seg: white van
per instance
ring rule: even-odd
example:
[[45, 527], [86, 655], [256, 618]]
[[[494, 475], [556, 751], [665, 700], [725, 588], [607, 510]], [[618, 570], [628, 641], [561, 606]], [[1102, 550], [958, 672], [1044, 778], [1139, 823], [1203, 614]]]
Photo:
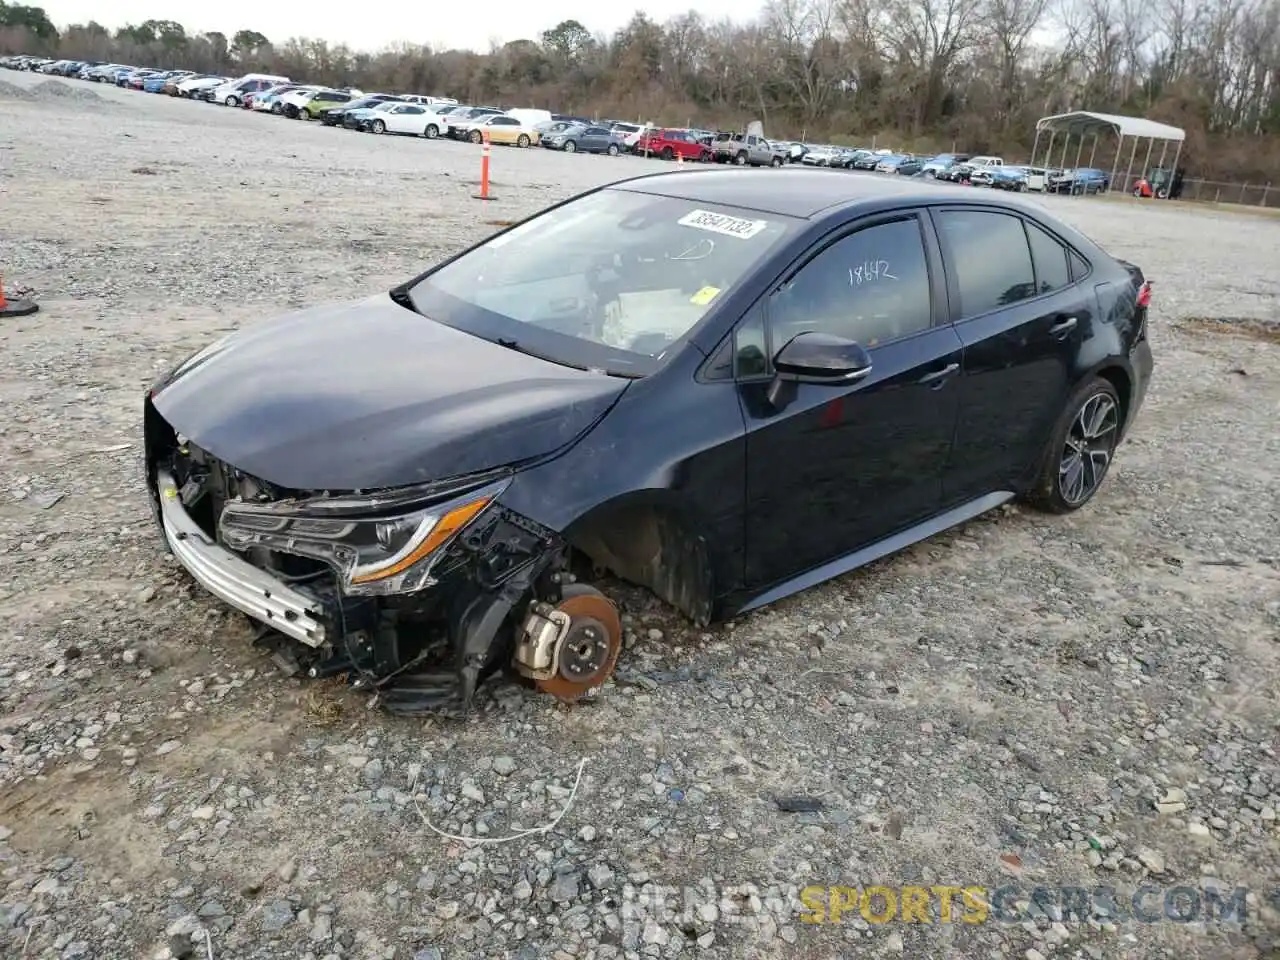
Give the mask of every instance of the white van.
[[242, 103], [245, 95], [277, 85], [291, 82], [289, 77], [261, 74], [248, 74], [240, 78], [221, 85], [214, 89], [208, 97], [209, 101], [235, 107]]
[[525, 108], [516, 108], [505, 111], [506, 115], [515, 118], [520, 121], [522, 125], [531, 129], [542, 123], [546, 123], [552, 119], [552, 113], [548, 110]]

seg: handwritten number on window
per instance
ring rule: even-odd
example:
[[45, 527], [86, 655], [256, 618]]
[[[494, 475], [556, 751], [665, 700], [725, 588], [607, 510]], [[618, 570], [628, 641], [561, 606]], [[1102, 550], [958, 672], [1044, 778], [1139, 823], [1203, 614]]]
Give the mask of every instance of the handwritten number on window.
[[891, 271], [889, 262], [885, 260], [868, 260], [859, 265], [849, 268], [849, 281], [851, 288], [867, 283], [885, 279], [892, 280], [899, 279]]

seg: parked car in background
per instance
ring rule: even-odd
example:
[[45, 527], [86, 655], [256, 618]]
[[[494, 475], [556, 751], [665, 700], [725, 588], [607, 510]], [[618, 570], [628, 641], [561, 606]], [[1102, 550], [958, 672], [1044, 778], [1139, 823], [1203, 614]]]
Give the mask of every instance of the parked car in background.
[[807, 148], [801, 153], [799, 161], [802, 165], [823, 167], [836, 165], [840, 154], [840, 149], [833, 145], [816, 145]]
[[908, 159], [907, 155], [897, 154], [879, 156], [874, 166], [875, 171], [881, 173], [895, 173], [898, 166]]
[[464, 140], [469, 140], [472, 128], [482, 123], [486, 118], [505, 113], [497, 107], [460, 105], [458, 109], [450, 114], [450, 136], [455, 139]]
[[625, 126], [638, 126], [634, 131], [628, 130], [622, 137], [624, 145], [629, 152], [636, 152], [636, 146], [643, 137], [655, 131], [656, 128], [651, 125], [633, 125], [629, 124]]
[[105, 63], [94, 66], [82, 71], [82, 78], [93, 82], [100, 83], [106, 81], [117, 70], [125, 68], [125, 65], [110, 63]]
[[446, 106], [456, 106], [459, 102], [453, 98], [413, 94], [398, 95], [402, 101], [417, 103], [421, 105], [431, 107], [438, 110]]
[[478, 123], [473, 121], [468, 129], [466, 138], [474, 143], [481, 143], [487, 138], [492, 143], [523, 148], [538, 145], [541, 137], [533, 126], [521, 122], [518, 118], [502, 114], [495, 114], [484, 117]]
[[194, 75], [189, 71], [168, 71], [146, 78], [142, 84], [143, 92], [156, 93], [162, 93], [166, 87], [188, 78]]
[[1091, 195], [1107, 192], [1110, 186], [1110, 175], [1105, 171], [1094, 168], [1078, 168], [1063, 170], [1049, 180], [1049, 191], [1054, 193], [1076, 195]]
[[652, 129], [639, 138], [631, 151], [640, 155], [655, 156], [668, 161], [674, 160], [678, 157], [685, 160], [702, 161], [710, 159], [711, 150], [687, 131], [668, 128]]
[[[173, 97], [182, 96], [181, 85], [198, 80], [213, 79], [212, 75], [195, 73], [184, 76], [168, 78], [162, 86], [160, 92], [165, 95]], [[215, 78], [220, 81], [224, 78]]]
[[629, 151], [631, 147], [642, 131], [642, 127], [639, 123], [615, 122], [609, 125], [611, 132], [618, 138], [624, 152]]
[[375, 103], [370, 106], [355, 108], [349, 107], [343, 110], [341, 124], [344, 128], [364, 132], [369, 131], [374, 120], [383, 119], [385, 128], [385, 120], [384, 115], [401, 101], [388, 100]]
[[389, 94], [370, 94], [351, 101], [322, 109], [319, 113], [318, 117], [325, 126], [337, 126], [342, 124], [344, 114], [349, 110], [367, 108], [371, 108], [380, 103], [393, 101], [398, 102], [406, 102], [404, 98]]
[[144, 83], [148, 78], [161, 75], [161, 71], [152, 69], [142, 69], [130, 73], [125, 76], [119, 84], [127, 89], [142, 90]]
[[625, 145], [621, 136], [609, 128], [601, 126], [571, 124], [541, 136], [542, 146], [567, 152], [606, 153], [615, 157], [625, 150]]
[[349, 103], [352, 99], [346, 92], [328, 89], [306, 91], [294, 91], [284, 95], [281, 99], [286, 116], [307, 120], [317, 119], [323, 110]]
[[285, 84], [290, 82], [288, 77], [260, 74], [248, 74], [215, 88], [205, 97], [210, 101], [232, 107], [239, 106], [245, 94], [267, 89], [278, 84]]
[[925, 177], [937, 177], [943, 172], [948, 170], [954, 166], [969, 160], [969, 155], [961, 153], [945, 153], [933, 156], [923, 163], [921, 170]]
[[970, 176], [977, 167], [969, 161], [964, 161], [939, 170], [935, 174], [936, 179], [968, 185]]
[[526, 126], [532, 128], [542, 123], [552, 120], [551, 111], [543, 109], [525, 108], [512, 108], [504, 111], [507, 116], [514, 117]]
[[375, 134], [385, 133], [416, 136], [434, 139], [449, 132], [449, 126], [447, 120], [437, 114], [430, 106], [417, 103], [390, 101], [384, 101], [368, 120], [367, 125], [368, 131]]
[[874, 171], [884, 155], [874, 151], [865, 149], [856, 152], [846, 163], [847, 168], [862, 171]]
[[268, 112], [276, 114], [282, 114], [284, 109], [279, 99], [289, 93], [300, 90], [318, 89], [308, 85], [297, 83], [288, 83], [286, 84], [276, 84], [254, 94], [253, 105], [253, 110], [257, 112]]
[[913, 176], [922, 173], [926, 158], [917, 156], [908, 156], [896, 166], [895, 171], [898, 175], [909, 176]]
[[202, 99], [211, 91], [229, 82], [227, 77], [216, 75], [204, 75], [179, 82], [176, 89], [178, 97], [193, 99]]
[[992, 172], [991, 181], [989, 185], [994, 189], [1017, 192], [1024, 192], [1028, 190], [1028, 179], [1030, 172], [1030, 168], [1023, 165], [1004, 165]]
[[724, 163], [731, 163], [741, 166], [782, 166], [786, 160], [773, 150], [772, 146], [766, 138], [757, 135], [738, 132], [723, 132], [716, 135], [711, 147], [713, 161]]

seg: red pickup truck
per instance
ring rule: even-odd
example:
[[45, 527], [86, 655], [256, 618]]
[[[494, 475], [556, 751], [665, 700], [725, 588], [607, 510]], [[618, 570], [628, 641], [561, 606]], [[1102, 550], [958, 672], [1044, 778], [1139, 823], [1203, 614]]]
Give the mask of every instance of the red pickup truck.
[[656, 156], [666, 160], [673, 160], [678, 156], [688, 160], [702, 161], [709, 160], [711, 155], [710, 149], [698, 141], [688, 131], [672, 129], [658, 129], [639, 138], [633, 148], [633, 154]]

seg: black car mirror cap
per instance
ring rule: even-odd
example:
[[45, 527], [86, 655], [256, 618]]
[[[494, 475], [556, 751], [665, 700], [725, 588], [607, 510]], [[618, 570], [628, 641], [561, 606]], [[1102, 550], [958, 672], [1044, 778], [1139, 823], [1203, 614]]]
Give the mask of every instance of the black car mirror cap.
[[808, 330], [796, 335], [779, 349], [772, 360], [778, 380], [802, 383], [829, 384], [848, 384], [866, 377], [872, 371], [872, 357], [861, 344], [835, 335]]

